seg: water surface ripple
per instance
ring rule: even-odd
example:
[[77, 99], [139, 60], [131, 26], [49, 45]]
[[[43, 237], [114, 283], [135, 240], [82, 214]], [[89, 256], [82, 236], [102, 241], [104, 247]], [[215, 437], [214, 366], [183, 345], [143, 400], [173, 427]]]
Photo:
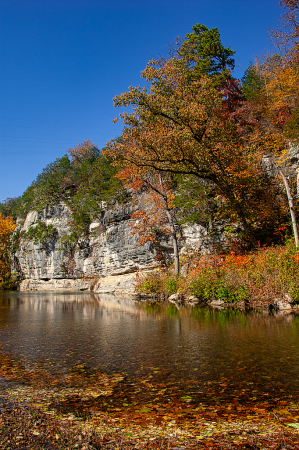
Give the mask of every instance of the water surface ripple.
[[107, 372], [124, 372], [132, 376], [153, 373], [162, 373], [166, 382], [169, 377], [174, 383], [194, 379], [201, 385], [227, 379], [234, 389], [240, 389], [244, 384], [252, 386], [252, 390], [267, 392], [273, 396], [282, 391], [288, 395], [299, 394], [299, 317], [292, 315], [268, 315], [258, 312], [242, 313], [238, 311], [214, 311], [197, 308], [176, 310], [172, 307], [152, 306], [129, 299], [120, 299], [113, 296], [88, 293], [20, 292], [0, 293], [0, 350], [13, 354], [28, 369], [38, 363], [53, 371], [62, 372], [77, 364], [87, 364], [92, 367], [98, 367]]

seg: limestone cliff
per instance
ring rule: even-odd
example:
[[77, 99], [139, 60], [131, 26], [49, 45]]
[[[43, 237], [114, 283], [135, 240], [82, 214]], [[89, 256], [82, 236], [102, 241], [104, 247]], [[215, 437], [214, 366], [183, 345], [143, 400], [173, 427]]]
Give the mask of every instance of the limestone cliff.
[[[15, 271], [19, 272], [23, 280], [20, 286], [20, 290], [35, 289], [33, 290], [52, 289], [92, 290], [96, 292], [109, 292], [132, 293], [135, 275], [137, 271], [143, 271], [152, 269], [157, 266], [155, 247], [150, 242], [141, 246], [138, 242], [138, 237], [132, 235], [130, 225], [132, 212], [141, 206], [137, 203], [129, 202], [109, 210], [103, 211], [101, 219], [97, 222], [91, 223], [88, 237], [78, 242], [72, 253], [61, 244], [60, 239], [70, 232], [71, 213], [65, 202], [55, 206], [49, 206], [40, 212], [29, 212], [23, 224], [18, 226], [22, 236], [19, 247], [15, 254]], [[196, 248], [205, 252], [211, 244], [207, 229], [200, 225], [192, 225], [183, 228], [181, 251], [188, 247]], [[51, 225], [57, 230], [57, 234], [47, 243], [35, 243], [27, 238], [25, 233], [42, 221], [46, 225]], [[162, 243], [166, 252], [171, 259], [171, 243], [166, 240]]]

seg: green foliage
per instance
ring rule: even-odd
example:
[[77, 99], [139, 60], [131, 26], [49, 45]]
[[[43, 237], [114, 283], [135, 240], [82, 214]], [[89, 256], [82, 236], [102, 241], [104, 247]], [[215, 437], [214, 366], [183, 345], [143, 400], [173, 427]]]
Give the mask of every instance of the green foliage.
[[250, 294], [250, 293], [249, 289], [245, 286], [241, 285], [236, 289], [234, 295], [235, 293], [236, 301], [243, 301], [249, 298]]
[[15, 274], [11, 274], [10, 278], [9, 279], [4, 281], [0, 281], [0, 291], [3, 290], [10, 290], [8, 291], [16, 290], [18, 286], [18, 280]]
[[0, 203], [0, 213], [4, 216], [8, 216], [16, 218], [17, 217], [21, 217], [21, 213], [20, 215], [19, 212], [21, 209], [22, 197], [18, 197], [16, 198], [8, 198], [4, 201]]
[[15, 231], [12, 237], [12, 253], [15, 253], [19, 248], [20, 242], [22, 238], [26, 235], [26, 232], [24, 231], [20, 231], [19, 229]]
[[189, 66], [193, 68], [193, 76], [200, 77], [206, 75], [210, 76], [217, 80], [222, 81], [227, 77], [234, 68], [235, 62], [232, 56], [236, 52], [228, 47], [226, 49], [221, 42], [220, 35], [218, 28], [208, 29], [205, 25], [197, 24], [192, 27], [192, 33], [187, 34], [186, 38], [181, 47], [179, 54], [189, 60]]
[[68, 250], [71, 253], [73, 253], [77, 244], [78, 244], [79, 236], [80, 236], [79, 232], [73, 231], [71, 233], [67, 234], [60, 238], [59, 239], [60, 244], [62, 245], [61, 250], [64, 249]]
[[170, 294], [173, 294], [177, 292], [178, 286], [178, 280], [174, 278], [171, 278], [167, 280], [165, 286], [167, 290]]
[[171, 295], [179, 291], [183, 294], [188, 295], [193, 295], [204, 301], [213, 300], [221, 300], [232, 303], [244, 300], [249, 297], [250, 293], [247, 287], [239, 283], [234, 283], [229, 278], [224, 270], [207, 267], [195, 275], [193, 275], [186, 280], [181, 277], [177, 278], [173, 278], [173, 274], [164, 270], [162, 271], [157, 271], [139, 279], [136, 287], [138, 292], [150, 294], [161, 294], [165, 296]]
[[252, 293], [256, 295], [260, 292], [267, 292], [269, 298], [282, 297], [287, 294], [291, 297], [291, 300], [295, 303], [299, 303], [299, 256], [293, 242], [289, 241], [285, 247], [270, 248], [259, 252], [253, 256], [251, 263], [242, 277], [247, 278], [247, 282]]
[[207, 268], [206, 270], [201, 271], [191, 283], [191, 294], [199, 298], [209, 300], [207, 299], [216, 298], [216, 291], [219, 284], [221, 278], [221, 274], [219, 270], [216, 270], [211, 268]]
[[34, 244], [42, 243], [40, 244], [46, 244], [50, 243], [53, 239], [55, 239], [58, 233], [56, 228], [51, 224], [47, 225], [44, 222], [38, 221], [36, 226], [30, 226], [26, 234], [26, 238], [30, 240], [34, 240]]
[[172, 294], [178, 291], [179, 285], [179, 278], [174, 278], [172, 273], [166, 270], [160, 271], [157, 270], [142, 277], [137, 277], [137, 281], [135, 285], [136, 292], [142, 292], [148, 294], [158, 294], [163, 296], [167, 296]]
[[31, 210], [39, 211], [48, 205], [57, 203], [64, 201], [68, 203], [72, 210], [83, 210], [91, 219], [97, 215], [101, 210], [101, 204], [103, 201], [109, 204], [118, 201], [122, 201], [126, 199], [127, 194], [120, 181], [115, 176], [117, 169], [111, 165], [111, 160], [101, 155], [97, 148], [89, 157], [82, 157], [71, 162], [67, 154], [57, 159], [52, 163], [50, 163], [27, 189], [21, 197], [13, 199], [8, 199], [0, 205], [0, 208], [4, 215], [23, 217]]
[[147, 294], [155, 294], [159, 292], [160, 290], [160, 281], [158, 277], [152, 276], [151, 275], [147, 277], [146, 278], [143, 282], [139, 287], [140, 291]]
[[197, 177], [187, 176], [177, 176], [176, 196], [174, 202], [179, 211], [178, 214], [181, 224], [190, 223], [196, 223], [209, 222], [212, 218], [217, 205], [214, 196], [214, 187], [209, 183], [205, 182]]
[[102, 209], [110, 207], [117, 202], [125, 202], [128, 198], [128, 194], [118, 178], [115, 177], [117, 170], [111, 163], [111, 159], [104, 157], [100, 155], [97, 159], [93, 161], [92, 171], [87, 179], [81, 182], [77, 190], [66, 202], [72, 211], [72, 219], [71, 230], [80, 235], [86, 235], [88, 232], [88, 227], [91, 222], [101, 216]]
[[259, 74], [257, 72], [255, 68], [251, 62], [250, 63], [249, 68], [245, 70], [244, 75], [242, 79], [242, 91], [244, 94], [247, 100], [252, 101], [254, 101], [258, 99], [262, 89], [264, 85]]
[[[21, 197], [7, 200], [0, 204], [0, 209], [4, 216], [25, 217], [28, 212], [32, 210], [40, 211], [48, 205], [57, 204], [63, 201], [68, 205], [72, 213], [71, 230], [69, 236], [62, 239], [62, 244], [73, 249], [79, 238], [88, 234], [89, 224], [95, 219], [101, 216], [103, 208], [108, 208], [117, 202], [125, 202], [128, 198], [128, 194], [119, 179], [115, 177], [117, 169], [112, 165], [110, 159], [102, 156], [99, 150], [95, 147], [88, 145], [88, 152], [80, 154], [81, 146], [77, 147], [71, 161], [67, 154], [47, 166], [31, 185], [27, 189]], [[27, 238], [38, 242], [45, 243], [53, 238], [57, 230], [50, 226], [46, 227], [42, 222], [36, 227], [28, 230]], [[14, 251], [18, 248], [19, 236], [14, 237]]]
[[296, 303], [294, 304], [299, 304], [299, 281], [295, 280], [293, 280], [290, 284], [288, 291], [289, 294], [291, 298], [292, 302]]

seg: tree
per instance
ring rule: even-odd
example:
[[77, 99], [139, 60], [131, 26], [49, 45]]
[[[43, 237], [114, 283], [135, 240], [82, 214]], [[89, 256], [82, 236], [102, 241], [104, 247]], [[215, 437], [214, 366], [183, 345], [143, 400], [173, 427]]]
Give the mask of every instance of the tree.
[[16, 226], [14, 220], [10, 217], [4, 217], [0, 212], [0, 283], [5, 283], [9, 281], [11, 276], [11, 256], [12, 242], [11, 238]]
[[291, 134], [296, 139], [299, 135], [298, 125], [294, 127], [291, 126], [299, 104], [298, 86], [299, 84], [299, 76], [298, 72], [292, 63], [286, 58], [277, 56], [269, 60], [259, 68], [266, 80], [265, 87], [261, 90], [260, 101], [264, 102], [261, 108], [264, 119], [262, 126], [262, 138], [261, 142], [268, 152], [271, 151], [272, 156], [276, 157], [277, 174], [280, 176], [286, 193], [295, 241], [296, 247], [299, 246], [298, 230], [293, 197], [291, 191], [288, 178], [292, 176], [297, 177], [297, 172], [290, 170], [289, 152], [290, 142], [289, 138]]
[[288, 56], [298, 63], [299, 50], [298, 46], [299, 42], [299, 0], [281, 0], [279, 4], [285, 8], [285, 11], [282, 15], [280, 21], [280, 27], [270, 32], [272, 39], [279, 49], [288, 52]]
[[96, 160], [96, 159], [100, 154], [100, 152], [97, 146], [91, 142], [92, 141], [88, 139], [83, 142], [84, 143], [79, 143], [73, 148], [71, 148], [67, 149], [67, 153], [69, 154], [71, 158], [71, 162], [75, 164], [79, 164], [81, 162], [86, 159], [91, 160]]
[[205, 26], [201, 24], [197, 24], [192, 27], [193, 32], [187, 34], [181, 46], [178, 48], [177, 53], [184, 65], [188, 67], [189, 71], [189, 75], [191, 79], [199, 78], [203, 76], [209, 76], [214, 78], [214, 81], [221, 84], [228, 78], [230, 77], [230, 72], [234, 69], [235, 63], [233, 56], [236, 52], [228, 47], [226, 49], [221, 42], [220, 35], [218, 28], [209, 29]]
[[139, 243], [143, 244], [150, 241], [155, 245], [160, 261], [163, 257], [160, 246], [158, 234], [170, 234], [172, 239], [174, 259], [174, 271], [176, 276], [179, 275], [180, 268], [179, 263], [179, 251], [177, 231], [178, 225], [176, 219], [174, 199], [175, 195], [172, 188], [173, 182], [169, 174], [155, 171], [151, 171], [131, 165], [127, 167], [118, 174], [118, 177], [124, 181], [127, 185], [135, 190], [141, 192], [144, 188], [150, 193], [149, 212], [138, 211], [132, 214], [131, 218], [136, 220], [132, 226], [133, 230], [133, 234], [137, 234], [140, 236]]
[[153, 171], [195, 176], [216, 186], [216, 195], [220, 195], [223, 201], [229, 204], [232, 218], [241, 222], [246, 233], [252, 244], [256, 243], [252, 223], [256, 220], [251, 200], [262, 179], [255, 156], [247, 139], [247, 133], [253, 126], [244, 98], [236, 80], [231, 79], [229, 69], [233, 66], [232, 51], [223, 47], [217, 34], [217, 46], [213, 39], [217, 33], [210, 33], [204, 26], [196, 25], [194, 30], [168, 60], [150, 61], [141, 76], [150, 84], [150, 88], [131, 87], [128, 91], [114, 98], [115, 106], [132, 106], [132, 113], [120, 113], [120, 120], [124, 123], [125, 127], [120, 138], [109, 143], [109, 154], [124, 166], [128, 164], [140, 168], [146, 168]]
[[261, 156], [272, 158], [273, 173], [280, 176], [285, 191], [294, 234], [296, 247], [299, 247], [299, 241], [295, 208], [295, 198], [292, 194], [289, 180], [293, 178], [298, 179], [298, 173], [291, 167], [290, 148], [298, 143], [299, 133], [299, 101], [298, 88], [299, 82], [298, 61], [298, 48], [299, 26], [298, 16], [299, 4], [298, 0], [283, 0], [279, 3], [288, 10], [282, 16], [282, 28], [272, 31], [272, 36], [281, 53], [269, 56], [263, 61], [249, 67], [243, 80], [243, 90], [249, 101], [254, 104], [258, 118], [256, 130], [253, 141], [254, 145], [259, 149]]

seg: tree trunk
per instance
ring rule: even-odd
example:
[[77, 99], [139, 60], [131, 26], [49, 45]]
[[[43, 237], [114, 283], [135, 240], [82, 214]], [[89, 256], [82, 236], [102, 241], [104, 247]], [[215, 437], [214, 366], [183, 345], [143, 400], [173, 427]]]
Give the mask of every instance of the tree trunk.
[[288, 181], [281, 169], [279, 169], [279, 173], [281, 176], [284, 183], [287, 195], [290, 213], [291, 215], [293, 229], [296, 247], [298, 247], [299, 245], [298, 229], [297, 224], [294, 207], [293, 201], [293, 197], [292, 197]]
[[244, 231], [250, 242], [253, 247], [257, 247], [257, 241], [255, 237], [254, 232], [251, 226], [247, 221], [244, 213], [241, 206], [238, 201], [235, 197], [234, 194], [229, 187], [229, 186], [218, 183], [218, 186], [226, 197], [230, 203], [232, 208], [237, 214], [243, 227]]
[[161, 186], [162, 194], [160, 191], [160, 194], [162, 197], [164, 203], [165, 211], [170, 228], [173, 242], [174, 260], [175, 275], [178, 276], [180, 271], [179, 262], [179, 258], [178, 241], [173, 217], [172, 217], [168, 203], [167, 195], [164, 188], [163, 181], [161, 174], [159, 174], [159, 181]]
[[178, 242], [175, 228], [174, 224], [173, 219], [169, 210], [168, 205], [166, 205], [165, 210], [166, 215], [168, 220], [171, 231], [172, 240], [173, 240], [174, 260], [175, 275], [178, 276], [179, 274], [179, 257]]

